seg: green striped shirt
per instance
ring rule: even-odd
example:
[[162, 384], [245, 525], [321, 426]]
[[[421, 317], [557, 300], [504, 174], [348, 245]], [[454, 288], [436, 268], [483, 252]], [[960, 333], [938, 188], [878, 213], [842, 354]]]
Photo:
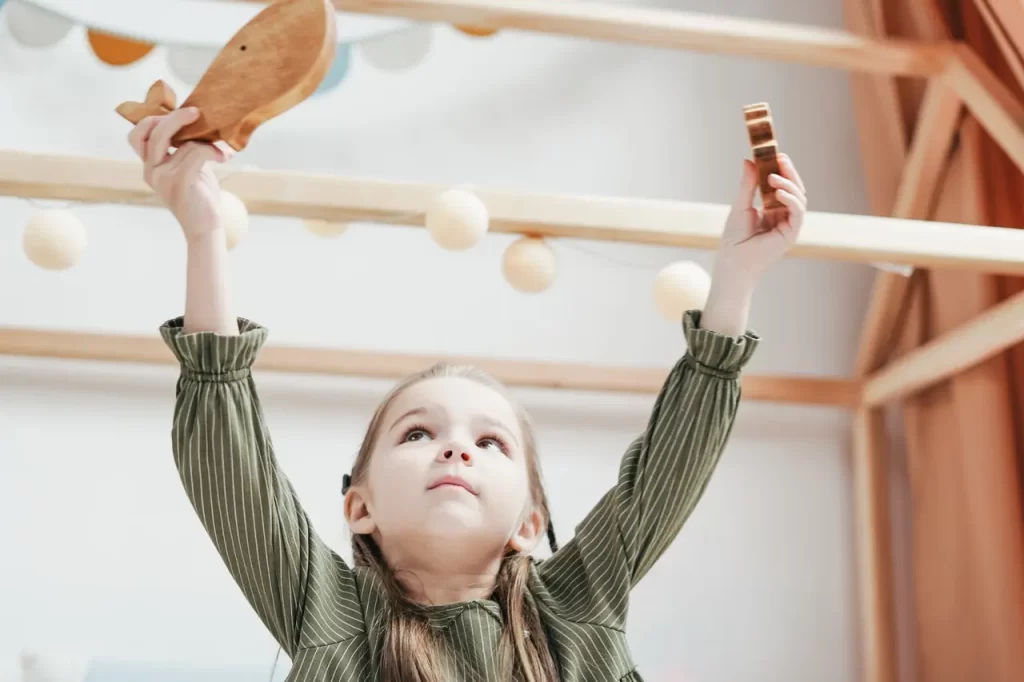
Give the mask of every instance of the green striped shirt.
[[[276, 458], [250, 369], [268, 335], [262, 326], [240, 317], [238, 337], [207, 332], [184, 334], [182, 317], [165, 322], [160, 332], [180, 364], [172, 437], [174, 458], [185, 492], [226, 566], [253, 609], [292, 660], [291, 682], [349, 682], [375, 680], [384, 634], [373, 624], [383, 608], [385, 593], [374, 576], [364, 569], [353, 569], [318, 536]], [[648, 424], [623, 455], [616, 482], [578, 526], [574, 537], [547, 560], [534, 560], [528, 585], [540, 611], [565, 682], [641, 681], [624, 637], [630, 592], [672, 542], [703, 493], [729, 437], [740, 400], [739, 375], [760, 340], [751, 332], [735, 338], [699, 328], [699, 312], [690, 312], [682, 320], [688, 348], [670, 372], [654, 404]], [[460, 682], [499, 682], [495, 658], [503, 622], [497, 602], [484, 599], [424, 608], [458, 659]]]

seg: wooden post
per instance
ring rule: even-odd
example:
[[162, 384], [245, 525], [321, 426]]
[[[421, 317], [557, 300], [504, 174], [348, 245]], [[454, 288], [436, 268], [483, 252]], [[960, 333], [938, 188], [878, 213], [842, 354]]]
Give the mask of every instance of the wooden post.
[[897, 682], [897, 655], [890, 516], [887, 438], [884, 413], [879, 410], [861, 408], [855, 411], [853, 423], [852, 467], [854, 494], [855, 551], [857, 567], [862, 669], [861, 674], [864, 682]]
[[[884, 410], [861, 407], [854, 416], [854, 505], [857, 528], [863, 675], [866, 682], [895, 682], [898, 674], [890, 519], [885, 416]], [[936, 194], [961, 117], [962, 103], [952, 89], [938, 79], [933, 79], [929, 84], [922, 102], [893, 209], [893, 217], [925, 219], [930, 215]], [[910, 291], [908, 278], [882, 271], [876, 277], [856, 359], [856, 374], [861, 377], [873, 371], [886, 361], [886, 351], [900, 331], [898, 324], [899, 313]]]

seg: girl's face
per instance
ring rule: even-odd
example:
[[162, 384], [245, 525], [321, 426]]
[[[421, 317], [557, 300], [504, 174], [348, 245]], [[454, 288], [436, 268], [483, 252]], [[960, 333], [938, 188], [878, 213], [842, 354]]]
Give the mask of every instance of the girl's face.
[[382, 416], [365, 479], [354, 486], [345, 507], [353, 533], [373, 535], [384, 552], [415, 552], [414, 547], [438, 547], [436, 540], [451, 548], [468, 547], [499, 551], [509, 545], [519, 551], [530, 552], [542, 532], [542, 520], [531, 501], [528, 456], [517, 412], [499, 392], [472, 379], [460, 377], [435, 377], [415, 383], [397, 396]]

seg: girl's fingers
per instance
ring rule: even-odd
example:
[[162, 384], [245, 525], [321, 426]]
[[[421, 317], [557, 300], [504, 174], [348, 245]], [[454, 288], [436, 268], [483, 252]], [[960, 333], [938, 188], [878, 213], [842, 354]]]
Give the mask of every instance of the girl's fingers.
[[[224, 152], [212, 144], [196, 143], [189, 143], [182, 149], [175, 153], [169, 165], [174, 164], [174, 172], [180, 173], [187, 177], [198, 174], [206, 162], [222, 162], [227, 159]], [[183, 158], [178, 160], [179, 155]]]
[[769, 176], [769, 184], [777, 190], [776, 193], [781, 190], [797, 197], [801, 202], [806, 203], [806, 199], [802, 190], [794, 181], [778, 175], [774, 174]]
[[158, 191], [173, 192], [173, 188], [191, 184], [195, 181], [195, 177], [202, 171], [203, 164], [208, 161], [219, 161], [224, 158], [223, 152], [212, 145], [198, 142], [188, 142], [169, 156], [167, 161], [154, 167], [148, 167], [145, 176], [147, 182]]
[[802, 223], [802, 219], [805, 212], [805, 207], [802, 201], [795, 195], [783, 189], [778, 189], [775, 193], [776, 197], [789, 211], [788, 222], [795, 227]]
[[220, 161], [225, 162], [231, 159], [235, 152], [235, 150], [222, 141], [219, 140], [212, 143], [221, 153], [223, 157]]
[[190, 142], [175, 150], [166, 161], [166, 162], [160, 165], [159, 170], [163, 173], [177, 173], [182, 167], [190, 158], [195, 156], [196, 150], [196, 144]]
[[783, 176], [793, 181], [799, 189], [801, 194], [806, 196], [806, 188], [795, 166], [789, 156], [785, 154], [779, 154], [780, 169], [782, 172]]
[[144, 117], [138, 124], [133, 127], [128, 136], [128, 140], [131, 146], [138, 156], [145, 162], [146, 152], [146, 144], [152, 132], [160, 120], [158, 117]]
[[152, 165], [157, 165], [166, 161], [169, 154], [173, 136], [184, 126], [194, 121], [198, 115], [198, 109], [191, 108], [175, 110], [160, 119], [158, 124], [151, 133], [146, 144], [145, 162]]

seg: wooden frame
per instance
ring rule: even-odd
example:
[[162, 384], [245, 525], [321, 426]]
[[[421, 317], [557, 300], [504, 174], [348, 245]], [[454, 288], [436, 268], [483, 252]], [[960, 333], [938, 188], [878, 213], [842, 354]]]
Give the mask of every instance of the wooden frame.
[[[441, 361], [479, 366], [510, 386], [570, 390], [651, 394], [658, 392], [667, 376], [667, 368], [605, 366], [580, 363], [549, 362], [443, 355], [429, 355], [361, 350], [268, 345], [260, 353], [254, 369], [277, 372], [397, 379]], [[0, 355], [154, 364], [175, 364], [173, 356], [161, 339], [154, 337], [0, 327]], [[749, 399], [814, 405], [854, 407], [860, 403], [861, 385], [855, 380], [793, 376], [765, 376], [750, 375], [743, 377], [744, 396]]]
[[[929, 86], [891, 219], [812, 213], [793, 255], [868, 263], [888, 261], [924, 268], [964, 268], [989, 273], [1024, 274], [1024, 231], [926, 222], [943, 160], [957, 133], [961, 113], [966, 107], [1020, 169], [1024, 171], [1024, 107], [969, 48], [956, 42], [924, 43], [876, 39], [811, 27], [578, 1], [559, 3], [536, 0], [334, 0], [339, 10], [499, 29], [512, 29], [830, 67], [859, 72], [929, 79]], [[1016, 296], [888, 365], [879, 351], [896, 320], [893, 304], [907, 280], [881, 272], [870, 304], [853, 378], [746, 377], [744, 387], [747, 398], [837, 406], [853, 409], [855, 501], [860, 578], [863, 675], [870, 682], [892, 682], [896, 673], [885, 463], [886, 438], [880, 408], [970, 367], [1024, 339], [1024, 295]], [[492, 213], [494, 231], [703, 248], [715, 247], [727, 206], [614, 198], [529, 195], [474, 188]], [[373, 220], [420, 226], [428, 199], [440, 188], [422, 185], [243, 170], [224, 179], [226, 187], [240, 196], [254, 213], [340, 220]], [[65, 158], [7, 152], [0, 153], [0, 195], [56, 199], [149, 204], [153, 201], [136, 164], [121, 161]], [[158, 339], [35, 330], [0, 329], [0, 354], [138, 362], [170, 363], [171, 358]], [[485, 366], [510, 384], [607, 391], [656, 391], [665, 372], [646, 368], [616, 368], [462, 358]], [[439, 358], [340, 350], [267, 348], [260, 362], [269, 370], [393, 377], [423, 366]]]
[[[716, 248], [729, 206], [720, 204], [558, 194], [528, 193], [473, 187], [472, 191], [487, 205], [492, 232], [707, 249]], [[865, 263], [888, 262], [915, 266], [966, 269], [1005, 274], [1024, 274], [1024, 234], [1021, 230], [836, 213], [809, 212], [798, 243], [791, 252], [793, 256]], [[364, 221], [404, 227], [422, 226], [429, 202], [448, 186], [287, 172], [240, 169], [226, 172], [221, 185], [244, 201], [250, 214], [344, 221]], [[0, 196], [154, 206], [156, 199], [142, 178], [141, 164], [132, 161], [0, 151]]]

